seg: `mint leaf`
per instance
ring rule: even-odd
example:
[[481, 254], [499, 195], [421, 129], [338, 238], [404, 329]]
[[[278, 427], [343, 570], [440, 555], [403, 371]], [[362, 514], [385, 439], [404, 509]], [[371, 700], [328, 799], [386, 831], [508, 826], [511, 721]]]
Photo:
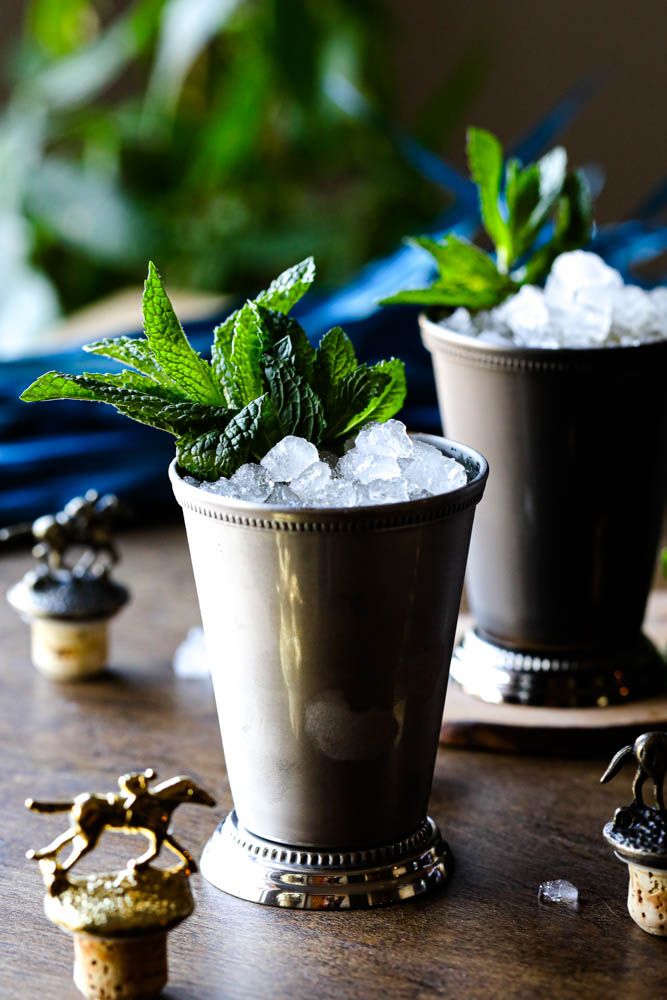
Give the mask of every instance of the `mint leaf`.
[[214, 328], [211, 356], [212, 369], [215, 375], [228, 403], [233, 404], [235, 400], [235, 391], [231, 359], [232, 346], [235, 324], [241, 310], [236, 310], [220, 324]]
[[[277, 313], [286, 314], [310, 288], [315, 276], [315, 263], [311, 256], [296, 265], [286, 270], [255, 298], [254, 304]], [[244, 326], [248, 323], [247, 314], [251, 303], [247, 302], [239, 309], [234, 312], [215, 328], [212, 349], [212, 367], [229, 403], [234, 403], [232, 351], [235, 331], [237, 324]]]
[[543, 225], [556, 203], [563, 189], [567, 173], [567, 153], [563, 147], [555, 147], [541, 158], [537, 163], [539, 175], [539, 200], [532, 213], [528, 223], [529, 228], [536, 232]]
[[254, 444], [261, 434], [264, 408], [267, 397], [263, 396], [251, 403], [231, 418], [223, 430], [209, 430], [202, 433], [192, 432], [181, 435], [176, 442], [177, 463], [187, 472], [200, 479], [210, 481], [229, 476], [248, 459]]
[[565, 181], [562, 194], [558, 201], [554, 234], [551, 240], [535, 252], [524, 268], [522, 277], [524, 282], [534, 284], [543, 281], [557, 256], [561, 253], [578, 248], [589, 240], [592, 229], [592, 209], [589, 189], [584, 176], [578, 170], [569, 174]]
[[427, 237], [416, 238], [412, 241], [434, 255], [440, 274], [439, 285], [465, 285], [474, 291], [484, 290], [490, 287], [505, 288], [509, 282], [507, 276], [500, 273], [493, 259], [485, 252], [471, 243], [451, 233], [440, 242]]
[[[260, 459], [276, 442], [288, 434], [300, 435], [315, 443], [334, 442], [371, 419], [385, 420], [399, 410], [405, 395], [405, 378], [402, 364], [394, 358], [371, 367], [358, 363], [352, 343], [340, 327], [327, 332], [316, 352], [300, 324], [286, 313], [311, 283], [315, 267], [310, 259], [286, 272], [253, 302], [248, 302], [216, 329], [215, 371], [190, 347], [155, 269], [151, 263], [144, 295], [146, 338], [108, 338], [86, 345], [88, 353], [105, 356], [130, 366], [117, 373], [72, 375], [48, 371], [24, 391], [21, 398], [27, 401], [69, 399], [107, 403], [128, 417], [175, 435], [179, 465], [192, 475], [208, 480], [231, 476], [246, 460]], [[459, 272], [489, 272], [485, 279], [490, 284], [495, 273], [480, 251], [455, 241], [436, 251], [456, 258]]]
[[147, 391], [143, 391], [124, 379], [94, 374], [70, 375], [52, 371], [41, 376], [21, 394], [21, 399], [28, 402], [63, 399], [72, 399], [111, 404], [120, 412], [139, 422], [173, 433], [173, 429], [169, 421], [163, 418], [165, 400], [163, 396], [150, 391], [151, 387], [147, 385]]
[[500, 210], [500, 194], [503, 171], [503, 149], [497, 138], [487, 131], [479, 128], [471, 127], [467, 133], [467, 151], [470, 173], [478, 188], [482, 218], [486, 229], [497, 248], [499, 270], [505, 271], [509, 268], [511, 253], [510, 236], [507, 224]]
[[164, 372], [156, 360], [148, 342], [145, 338], [133, 338], [125, 336], [106, 338], [81, 346], [85, 352], [101, 356], [124, 363], [150, 378], [156, 382], [172, 388], [174, 392], [181, 394], [175, 383]]
[[366, 366], [360, 365], [352, 372], [340, 379], [332, 389], [324, 407], [324, 413], [327, 430], [326, 439], [331, 442], [347, 434], [355, 426], [358, 419], [364, 412], [371, 401], [380, 395], [390, 380], [388, 375], [376, 372]]
[[427, 288], [404, 290], [381, 300], [380, 305], [413, 305], [452, 308], [463, 306], [471, 310], [482, 309], [489, 309], [500, 303], [504, 298], [519, 286], [513, 282], [508, 284], [506, 293], [492, 287], [477, 291], [469, 289], [464, 285], [451, 284], [446, 286], [438, 284]]
[[160, 417], [166, 428], [175, 435], [182, 435], [189, 432], [203, 431], [212, 427], [222, 429], [227, 426], [233, 415], [233, 411], [220, 407], [212, 407], [207, 405], [190, 402], [178, 402], [165, 404], [160, 411]]
[[286, 314], [303, 296], [307, 292], [314, 281], [316, 270], [313, 257], [309, 256], [299, 263], [283, 272], [270, 284], [269, 288], [259, 294], [255, 300], [258, 304], [270, 309]]
[[310, 382], [312, 378], [316, 355], [315, 351], [301, 325], [293, 318], [282, 313], [259, 306], [259, 313], [265, 328], [269, 335], [269, 342], [272, 347], [287, 337], [291, 344], [293, 358], [297, 368], [305, 377]]
[[512, 161], [508, 166], [506, 197], [509, 211], [509, 219], [512, 230], [513, 257], [518, 258], [527, 252], [535, 241], [541, 228], [545, 224], [555, 207], [563, 189], [567, 173], [567, 155], [563, 147], [556, 147], [534, 164], [522, 169], [517, 161]]
[[195, 431], [183, 434], [176, 440], [176, 456], [178, 464], [184, 471], [202, 481], [215, 481], [224, 474], [218, 472], [218, 449], [222, 435], [218, 430], [209, 430], [202, 433]]
[[517, 287], [510, 277], [500, 273], [493, 259], [481, 249], [451, 233], [440, 242], [428, 237], [415, 238], [412, 242], [433, 254], [440, 274], [431, 289], [406, 290], [382, 300], [382, 304], [416, 304], [442, 306], [465, 306], [472, 309], [489, 308], [497, 304]]
[[342, 378], [355, 370], [358, 364], [355, 351], [352, 342], [341, 327], [334, 327], [324, 334], [320, 342], [317, 352], [314, 369], [314, 375], [315, 385], [321, 397], [327, 401], [333, 388]]
[[230, 363], [235, 390], [235, 395], [240, 405], [244, 406], [264, 393], [264, 385], [260, 363], [261, 359], [271, 344], [270, 332], [265, 327], [259, 307], [253, 302], [249, 302], [238, 314], [235, 322]]
[[388, 420], [400, 411], [405, 401], [407, 393], [407, 383], [404, 363], [400, 359], [393, 358], [380, 362], [373, 367], [373, 371], [389, 376], [389, 381], [378, 397], [372, 400], [364, 414], [365, 422], [370, 420], [381, 422]]
[[[283, 436], [291, 434], [302, 437], [317, 444], [321, 441], [325, 427], [325, 422], [322, 403], [303, 377], [295, 369], [292, 357], [265, 357], [264, 364], [264, 371]], [[290, 338], [285, 338], [288, 344]]]
[[[479, 248], [451, 234], [440, 242], [426, 236], [413, 241], [430, 252], [438, 265], [438, 276], [430, 288], [402, 290], [382, 300], [381, 305], [398, 304], [453, 308], [461, 306], [474, 310], [493, 308], [526, 283], [536, 283], [543, 280], [557, 254], [583, 246], [590, 238], [592, 227], [590, 196], [585, 180], [579, 172], [568, 171], [566, 150], [557, 146], [536, 162], [523, 166], [517, 158], [510, 158], [505, 165], [503, 182], [503, 151], [500, 143], [490, 132], [472, 127], [468, 132], [467, 143], [470, 172], [478, 188], [482, 219], [496, 249], [496, 260]], [[553, 234], [545, 232], [553, 222]]]
[[223, 405], [224, 400], [220, 390], [214, 382], [210, 366], [191, 347], [175, 314], [154, 263], [150, 262], [144, 289], [143, 302], [144, 328], [149, 345], [160, 367], [191, 401]]

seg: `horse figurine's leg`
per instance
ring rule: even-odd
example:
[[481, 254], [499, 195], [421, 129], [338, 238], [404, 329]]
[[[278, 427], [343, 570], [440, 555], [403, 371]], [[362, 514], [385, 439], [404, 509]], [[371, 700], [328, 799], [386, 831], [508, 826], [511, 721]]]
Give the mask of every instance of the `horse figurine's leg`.
[[634, 804], [640, 807], [644, 807], [644, 802], [642, 792], [643, 786], [646, 780], [647, 775], [643, 767], [639, 765], [636, 772], [632, 787], [634, 799]]
[[150, 845], [146, 852], [138, 858], [132, 859], [129, 863], [128, 867], [134, 870], [141, 870], [147, 867], [151, 861], [158, 855], [162, 845], [162, 838], [152, 830], [142, 827], [141, 832], [149, 841]]
[[198, 871], [198, 867], [196, 862], [192, 855], [170, 834], [164, 838], [164, 845], [180, 858], [184, 864], [185, 869], [190, 873], [194, 873]]
[[30, 860], [35, 860], [39, 861], [51, 858], [55, 859], [60, 850], [75, 839], [78, 833], [77, 828], [71, 827], [53, 840], [50, 844], [43, 848], [38, 850], [29, 850], [25, 856]]
[[78, 861], [95, 847], [97, 843], [98, 837], [90, 837], [86, 834], [82, 832], [77, 832], [73, 839], [73, 848], [71, 853], [63, 865], [61, 866], [63, 871], [67, 871], [73, 867]]

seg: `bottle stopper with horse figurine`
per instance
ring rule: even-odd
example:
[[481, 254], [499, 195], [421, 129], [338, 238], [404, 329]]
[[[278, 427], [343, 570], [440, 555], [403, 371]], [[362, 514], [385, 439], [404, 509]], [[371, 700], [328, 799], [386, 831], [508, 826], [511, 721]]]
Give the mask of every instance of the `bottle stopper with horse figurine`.
[[[618, 808], [613, 819], [605, 825], [603, 835], [614, 851], [617, 858], [629, 866], [628, 910], [633, 919], [645, 932], [667, 938], [667, 812], [664, 799], [664, 782], [667, 771], [667, 732], [649, 732], [638, 737], [632, 745], [624, 747], [612, 759], [600, 782], [606, 782], [617, 776], [627, 759], [633, 759], [637, 767], [633, 783], [633, 801], [629, 806]], [[655, 803], [649, 805], [644, 801], [643, 788], [648, 778], [653, 782]]]
[[97, 674], [106, 667], [108, 656], [108, 622], [129, 599], [127, 588], [111, 579], [110, 572], [119, 559], [112, 532], [120, 507], [118, 499], [112, 495], [99, 496], [95, 490], [69, 501], [60, 513], [41, 516], [32, 524], [32, 534], [36, 543], [32, 551], [38, 563], [8, 593], [7, 600], [31, 627], [31, 657], [35, 668], [53, 680], [77, 680]]
[[[74, 983], [88, 1000], [144, 1000], [159, 996], [167, 981], [167, 933], [192, 913], [194, 905], [188, 877], [198, 869], [194, 858], [175, 838], [171, 830], [171, 815], [179, 805], [189, 803], [214, 806], [216, 801], [190, 778], [180, 776], [149, 786], [158, 777], [152, 769], [125, 774], [118, 779], [119, 791], [105, 794], [84, 793], [64, 802], [25, 801], [28, 809], [41, 813], [69, 812], [70, 826], [43, 849], [27, 851], [27, 857], [38, 861], [46, 889], [44, 907], [47, 918], [74, 937]], [[96, 847], [105, 830], [144, 835], [150, 844], [144, 854], [129, 861], [122, 871], [76, 876], [70, 874], [75, 864]], [[164, 846], [178, 858], [177, 865], [166, 870], [150, 866]], [[60, 863], [59, 854], [68, 844], [72, 847], [64, 863]]]

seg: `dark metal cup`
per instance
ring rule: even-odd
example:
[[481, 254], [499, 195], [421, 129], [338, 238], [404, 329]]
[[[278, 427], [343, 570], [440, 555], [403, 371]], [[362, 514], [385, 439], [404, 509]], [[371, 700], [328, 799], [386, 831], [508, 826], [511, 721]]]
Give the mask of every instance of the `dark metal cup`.
[[487, 456], [493, 470], [486, 501], [477, 518], [469, 557], [467, 589], [477, 628], [456, 651], [452, 672], [468, 691], [488, 700], [561, 705], [605, 704], [655, 693], [666, 686], [663, 660], [640, 632], [654, 567], [667, 486], [667, 341], [634, 347], [548, 350], [496, 347], [449, 331], [423, 315], [420, 322], [424, 344], [432, 354], [442, 419], [446, 432], [470, 442]]
[[[382, 852], [391, 845], [409, 844], [425, 824], [473, 516], [485, 486], [488, 466], [480, 454], [439, 438], [423, 436], [423, 440], [464, 461], [469, 471], [469, 484], [448, 494], [405, 503], [346, 509], [275, 509], [220, 497], [184, 483], [173, 464], [170, 472], [175, 494], [183, 509], [212, 671], [226, 761], [236, 813], [232, 820], [234, 845], [256, 843], [275, 860], [280, 844], [295, 864], [302, 852], [356, 852], [363, 861], [369, 850]], [[203, 861], [203, 873], [217, 884], [247, 898], [268, 902], [254, 885], [236, 885], [231, 867], [244, 861], [213, 839]]]

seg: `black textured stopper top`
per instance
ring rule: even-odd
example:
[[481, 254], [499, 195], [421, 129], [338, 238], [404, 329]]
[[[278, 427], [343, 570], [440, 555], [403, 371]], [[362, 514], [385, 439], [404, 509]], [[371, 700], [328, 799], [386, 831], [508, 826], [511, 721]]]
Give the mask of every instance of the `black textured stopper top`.
[[624, 860], [631, 861], [637, 864], [667, 869], [667, 813], [650, 806], [634, 804], [628, 807], [622, 807], [617, 810], [613, 820], [605, 825], [603, 832], [606, 840]]
[[29, 618], [50, 618], [64, 620], [103, 620], [112, 616], [128, 601], [129, 594], [126, 588], [105, 575], [86, 574], [78, 576], [68, 572], [54, 573], [37, 572], [32, 569], [8, 593], [7, 598], [11, 605], [22, 615]]
[[[623, 748], [614, 756], [600, 782], [609, 781], [618, 774], [626, 760], [630, 759], [634, 761], [636, 768], [633, 784], [634, 799], [631, 805], [617, 809], [613, 820], [605, 825], [603, 835], [622, 860], [644, 866], [667, 870], [667, 810], [665, 806], [663, 785], [667, 768], [667, 733], [658, 731], [643, 734], [636, 739], [634, 744]], [[643, 796], [643, 786], [648, 779], [653, 783], [655, 805], [645, 804]]]

